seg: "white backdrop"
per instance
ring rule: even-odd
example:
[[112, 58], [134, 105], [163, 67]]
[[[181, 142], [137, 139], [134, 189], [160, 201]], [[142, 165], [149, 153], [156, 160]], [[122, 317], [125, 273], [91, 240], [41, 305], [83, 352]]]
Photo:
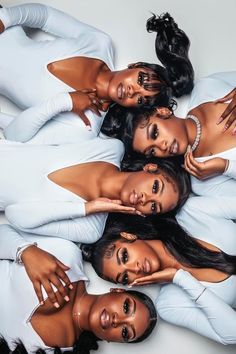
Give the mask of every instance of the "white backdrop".
[[[70, 14], [109, 33], [113, 39], [117, 52], [116, 69], [124, 68], [128, 63], [139, 61], [156, 62], [154, 47], [155, 34], [148, 34], [145, 29], [146, 20], [150, 17], [151, 12], [158, 14], [168, 11], [175, 19], [178, 24], [188, 35], [191, 41], [190, 57], [196, 73], [196, 78], [219, 71], [234, 70], [236, 60], [235, 37], [235, 26], [236, 0], [219, 1], [211, 0], [200, 0], [196, 1], [186, 0], [117, 0], [44, 0], [40, 2], [53, 6]], [[128, 350], [135, 350], [136, 354], [146, 353], [151, 354], [236, 354], [236, 345], [226, 347], [206, 339], [181, 328], [159, 321], [159, 326], [148, 340], [139, 344], [114, 344], [100, 343], [99, 353], [110, 354], [128, 354]], [[86, 271], [91, 280], [89, 291], [94, 292], [106, 291], [111, 285], [97, 277], [90, 266], [86, 265]], [[16, 108], [4, 98], [0, 98], [1, 111], [6, 112], [16, 112]], [[1, 0], [0, 2], [4, 7], [31, 1], [13, 0]], [[158, 293], [158, 286], [153, 286], [145, 289], [153, 298]]]

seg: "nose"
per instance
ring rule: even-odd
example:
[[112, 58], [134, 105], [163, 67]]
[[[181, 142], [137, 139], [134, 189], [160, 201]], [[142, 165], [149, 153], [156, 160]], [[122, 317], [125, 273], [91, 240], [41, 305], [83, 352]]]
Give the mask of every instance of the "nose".
[[124, 268], [126, 272], [132, 273], [136, 275], [140, 274], [142, 271], [142, 267], [139, 261], [133, 261], [135, 262], [129, 261], [124, 264]]
[[167, 148], [168, 148], [167, 141], [165, 140], [161, 140], [160, 142], [159, 140], [158, 147], [162, 152], [166, 152]]
[[115, 313], [112, 313], [112, 319], [111, 323], [112, 327], [116, 328], [117, 327], [120, 325], [122, 325], [127, 322], [127, 316], [119, 316], [117, 312], [113, 312]]
[[128, 85], [127, 88], [127, 95], [129, 98], [133, 98], [137, 93], [139, 90], [132, 85]]

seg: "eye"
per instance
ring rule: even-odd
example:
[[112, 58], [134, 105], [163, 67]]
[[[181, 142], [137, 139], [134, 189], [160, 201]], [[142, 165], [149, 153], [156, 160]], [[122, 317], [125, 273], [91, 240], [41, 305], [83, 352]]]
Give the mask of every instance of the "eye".
[[122, 337], [125, 342], [128, 342], [129, 340], [128, 328], [125, 326], [121, 328], [123, 329], [122, 330], [121, 333]]
[[144, 103], [144, 98], [141, 96], [139, 96], [137, 100], [137, 104], [139, 105], [143, 105]]
[[152, 189], [152, 193], [157, 193], [159, 189], [159, 184], [158, 180], [154, 180], [153, 186]]
[[128, 277], [128, 276], [127, 272], [125, 272], [122, 277], [121, 282], [123, 285], [127, 285], [129, 280]]
[[152, 127], [150, 134], [150, 138], [153, 140], [156, 140], [159, 134], [159, 130], [157, 124], [153, 124]]
[[130, 300], [128, 299], [127, 298], [124, 302], [123, 306], [123, 310], [125, 314], [128, 314], [130, 310]]
[[122, 248], [121, 256], [121, 260], [124, 265], [128, 260], [128, 252], [126, 248], [124, 248], [123, 250]]
[[157, 214], [157, 206], [155, 202], [152, 202], [151, 205], [151, 211], [153, 215]]

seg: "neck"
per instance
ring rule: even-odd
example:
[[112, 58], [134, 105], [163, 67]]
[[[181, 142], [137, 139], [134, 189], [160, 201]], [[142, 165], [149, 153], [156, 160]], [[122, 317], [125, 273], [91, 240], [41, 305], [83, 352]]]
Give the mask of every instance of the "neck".
[[109, 84], [114, 74], [112, 71], [108, 70], [101, 70], [98, 75], [97, 78], [96, 82], [97, 96], [102, 99], [110, 101], [110, 98], [108, 92]]
[[187, 119], [182, 119], [184, 122], [186, 129], [188, 140], [188, 144], [192, 146], [193, 145], [197, 135], [197, 127], [195, 122], [191, 119], [185, 118]]
[[[94, 295], [88, 294], [83, 285], [82, 289], [78, 287], [77, 294], [72, 310], [72, 318], [75, 330], [76, 335], [77, 339], [78, 337], [81, 333], [81, 332], [86, 330], [89, 331], [91, 330], [90, 326], [89, 317], [90, 312], [94, 302], [96, 301], [98, 295]], [[84, 290], [83, 294], [80, 290]]]
[[122, 188], [126, 180], [132, 172], [121, 172], [117, 170], [113, 170], [103, 176], [100, 186], [100, 196], [112, 199], [120, 199], [120, 196]]

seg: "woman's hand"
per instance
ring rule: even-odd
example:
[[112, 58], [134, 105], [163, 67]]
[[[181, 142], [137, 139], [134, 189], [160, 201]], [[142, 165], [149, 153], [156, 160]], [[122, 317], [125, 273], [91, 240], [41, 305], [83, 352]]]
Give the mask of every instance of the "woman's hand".
[[90, 110], [96, 114], [96, 115], [101, 116], [101, 113], [98, 111], [104, 109], [101, 100], [100, 101], [96, 95], [96, 89], [84, 89], [82, 90], [69, 93], [71, 97], [73, 105], [72, 111], [79, 115], [80, 117], [88, 128], [91, 128], [91, 124], [88, 118], [83, 111]]
[[[27, 273], [32, 283], [40, 304], [43, 305], [44, 302], [42, 292], [42, 286], [43, 286], [50, 300], [57, 309], [59, 306], [60, 297], [62, 297], [67, 301], [69, 301], [68, 292], [68, 288], [72, 289], [73, 287], [68, 277], [65, 272], [69, 268], [61, 262], [55, 257], [49, 253], [33, 245], [26, 248], [22, 253], [21, 258], [25, 267]], [[52, 284], [58, 289], [57, 293], [53, 292]], [[65, 284], [65, 287], [62, 283], [62, 280]]]
[[[226, 118], [228, 118], [224, 126], [223, 131], [223, 132], [227, 130], [232, 124], [236, 119], [236, 88], [234, 88], [231, 92], [222, 98], [219, 99], [214, 102], [217, 103], [223, 103], [229, 101], [227, 100], [231, 100], [224, 112], [222, 114], [217, 123], [218, 124], [222, 123]], [[235, 124], [232, 134], [236, 134], [236, 124]]]
[[114, 200], [107, 198], [97, 198], [94, 200], [86, 203], [85, 205], [86, 215], [89, 215], [94, 213], [105, 212], [113, 212], [124, 213], [141, 215], [142, 214], [133, 207], [123, 206], [121, 200]]
[[172, 282], [175, 275], [177, 271], [177, 269], [173, 268], [164, 268], [166, 269], [156, 272], [153, 273], [153, 274], [142, 277], [135, 279], [131, 284], [130, 282], [129, 287], [136, 286], [147, 285], [157, 283], [161, 283]]
[[222, 158], [216, 157], [218, 158], [213, 158], [203, 162], [198, 162], [195, 160], [191, 151], [185, 154], [184, 167], [187, 172], [193, 176], [201, 180], [212, 177], [216, 175], [223, 174], [228, 164], [228, 160]]
[[2, 21], [0, 19], [0, 34], [4, 32], [5, 31], [5, 27]]

